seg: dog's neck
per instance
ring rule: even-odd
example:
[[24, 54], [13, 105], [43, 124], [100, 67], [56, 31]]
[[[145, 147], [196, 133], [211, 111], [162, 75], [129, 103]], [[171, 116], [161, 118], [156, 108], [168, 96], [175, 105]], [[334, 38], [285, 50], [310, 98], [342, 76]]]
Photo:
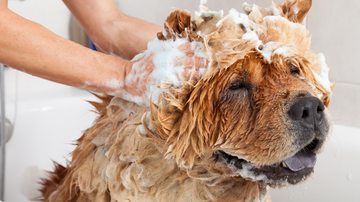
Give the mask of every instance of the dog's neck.
[[[116, 102], [112, 102], [118, 104], [109, 106], [107, 111], [116, 112], [108, 117], [128, 117], [126, 121], [120, 127], [123, 133], [117, 133], [111, 132], [112, 136], [121, 135], [110, 138], [116, 141], [108, 150], [105, 154], [110, 160], [105, 168], [107, 175], [106, 180], [109, 185], [117, 183], [123, 183], [114, 190], [109, 186], [111, 198], [121, 201], [125, 198], [131, 199], [131, 201], [194, 201], [192, 200], [201, 201], [207, 200], [214, 201], [264, 201], [267, 191], [265, 187], [258, 183], [244, 179], [239, 176], [229, 176], [229, 173], [220, 173], [220, 170], [224, 170], [225, 165], [214, 162], [211, 154], [204, 157], [201, 164], [196, 164], [189, 169], [177, 164], [172, 158], [166, 158], [166, 150], [158, 145], [147, 136], [143, 126], [146, 122], [145, 119], [146, 109], [138, 109], [134, 111], [124, 108], [125, 104], [120, 105]], [[123, 112], [133, 114], [130, 116], [123, 116]], [[139, 117], [142, 117], [142, 124], [139, 123]], [[117, 122], [121, 122], [125, 120], [117, 120]], [[113, 123], [113, 125], [118, 125], [118, 123]]]
[[194, 201], [192, 200], [201, 201], [207, 200], [214, 201], [264, 201], [267, 192], [266, 188], [257, 183], [243, 179], [239, 177], [224, 177], [220, 175], [212, 175], [203, 168], [195, 166], [191, 169], [184, 169], [179, 167], [173, 159], [165, 159], [163, 154], [158, 147], [148, 141], [136, 135], [135, 139], [130, 137], [124, 142], [124, 145], [131, 145], [130, 142], [135, 142], [142, 148], [147, 148], [146, 153], [135, 148], [129, 152], [129, 158], [123, 161], [127, 164], [123, 170], [119, 171], [118, 175], [122, 176], [122, 180], [123, 186], [127, 188], [122, 190], [122, 197], [134, 199], [130, 201]]

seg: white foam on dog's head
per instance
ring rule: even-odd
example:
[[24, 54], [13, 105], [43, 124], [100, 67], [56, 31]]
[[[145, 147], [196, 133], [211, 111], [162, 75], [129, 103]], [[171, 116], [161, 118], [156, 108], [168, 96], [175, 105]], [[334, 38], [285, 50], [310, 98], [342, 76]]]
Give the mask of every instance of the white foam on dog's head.
[[318, 59], [318, 60], [320, 67], [320, 71], [318, 75], [316, 72], [312, 71], [316, 79], [326, 90], [331, 91], [332, 82], [330, 82], [329, 77], [329, 69], [325, 62], [325, 58], [323, 54], [321, 53], [320, 52]]
[[276, 55], [275, 54], [281, 55], [285, 57], [289, 57], [290, 55], [288, 54], [292, 51], [291, 50], [288, 46], [283, 46], [278, 48], [274, 51], [273, 51], [272, 55]]
[[[259, 40], [258, 36], [257, 35], [251, 28], [251, 26], [252, 22], [248, 19], [248, 15], [247, 15], [243, 13], [239, 13], [236, 9], [232, 8], [229, 12], [229, 14], [224, 18], [222, 19], [230, 18], [233, 20], [236, 25], [238, 25], [242, 24], [246, 30], [246, 32], [242, 37], [242, 39], [248, 39]], [[225, 21], [219, 21], [216, 26], [218, 26]]]
[[212, 11], [208, 9], [208, 8], [204, 6], [207, 2], [207, 0], [200, 0], [199, 10], [200, 10], [199, 12], [195, 11], [195, 14], [196, 18], [203, 18], [216, 17], [220, 16], [222, 19], [223, 15], [223, 10], [217, 11]]

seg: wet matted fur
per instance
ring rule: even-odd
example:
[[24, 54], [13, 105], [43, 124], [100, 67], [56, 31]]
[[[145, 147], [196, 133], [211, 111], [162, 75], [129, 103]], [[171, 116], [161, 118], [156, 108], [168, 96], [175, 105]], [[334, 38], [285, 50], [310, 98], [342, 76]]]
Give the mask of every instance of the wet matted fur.
[[[243, 5], [247, 15], [245, 20], [235, 11], [225, 17], [218, 15], [204, 15], [191, 22], [191, 12], [176, 10], [170, 15], [165, 23], [164, 32], [157, 35], [159, 40], [175, 40], [179, 38], [202, 42], [209, 54], [210, 65], [205, 75], [197, 81], [189, 80], [180, 89], [166, 84], [157, 104], [151, 103], [151, 107], [143, 107], [120, 98], [106, 95], [99, 97], [103, 102], [93, 104], [99, 114], [95, 124], [84, 133], [72, 155], [72, 159], [66, 167], [56, 164], [55, 170], [43, 183], [42, 193], [45, 201], [98, 202], [135, 201], [139, 202], [160, 201], [270, 201], [267, 191], [268, 186], [280, 187], [306, 180], [313, 171], [315, 154], [322, 151], [332, 129], [328, 107], [332, 90], [323, 79], [323, 71], [327, 71], [323, 56], [314, 54], [310, 48], [310, 39], [308, 31], [300, 24], [311, 6], [311, 0], [286, 0], [284, 4], [278, 5], [274, 4], [269, 8], [262, 8], [255, 5]], [[309, 161], [298, 165], [294, 158]], [[237, 18], [240, 22], [234, 23]]]

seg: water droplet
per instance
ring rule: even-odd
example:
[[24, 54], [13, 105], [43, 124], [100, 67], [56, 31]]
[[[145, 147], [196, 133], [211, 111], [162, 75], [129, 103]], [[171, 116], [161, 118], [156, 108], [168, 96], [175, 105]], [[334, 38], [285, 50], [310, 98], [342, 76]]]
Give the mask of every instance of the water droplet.
[[353, 177], [351, 173], [348, 173], [347, 178], [348, 181], [352, 181], [353, 179]]

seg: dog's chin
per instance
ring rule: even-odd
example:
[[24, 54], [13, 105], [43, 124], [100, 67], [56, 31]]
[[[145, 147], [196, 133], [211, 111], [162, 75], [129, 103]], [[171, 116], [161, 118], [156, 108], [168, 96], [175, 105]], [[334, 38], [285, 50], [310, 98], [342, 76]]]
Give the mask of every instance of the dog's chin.
[[261, 165], [248, 161], [237, 156], [231, 154], [227, 152], [220, 150], [215, 151], [214, 154], [216, 157], [217, 161], [221, 161], [227, 165], [233, 172], [239, 175], [245, 179], [254, 181], [268, 185], [274, 188], [282, 187], [290, 184], [294, 185], [305, 180], [313, 173], [316, 160], [316, 154], [313, 153], [311, 148], [314, 144], [314, 141], [316, 145], [316, 140], [315, 140], [291, 157], [280, 162], [276, 163], [272, 165]]

